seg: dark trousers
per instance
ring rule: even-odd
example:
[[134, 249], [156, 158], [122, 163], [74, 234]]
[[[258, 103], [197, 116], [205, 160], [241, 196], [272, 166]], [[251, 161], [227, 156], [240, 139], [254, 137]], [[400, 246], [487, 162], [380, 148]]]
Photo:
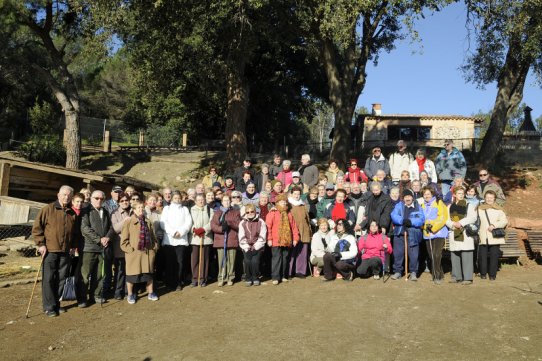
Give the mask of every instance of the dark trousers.
[[323, 260], [324, 265], [323, 267], [324, 277], [329, 280], [334, 279], [339, 272], [345, 280], [349, 278], [350, 274], [356, 267], [352, 264], [341, 260], [337, 261], [335, 257], [330, 253], [325, 253]]
[[69, 270], [70, 258], [68, 253], [60, 252], [47, 252], [44, 258], [43, 263], [42, 290], [42, 295], [43, 311], [57, 311], [60, 305], [59, 300], [63, 292], [65, 280]]
[[155, 276], [156, 280], [160, 281], [164, 280], [165, 267], [164, 262], [165, 264], [164, 255], [164, 251], [162, 246], [160, 246], [157, 251], [156, 253], [155, 262]]
[[421, 246], [419, 247], [418, 260], [418, 274], [419, 274], [423, 273], [426, 269], [430, 269], [432, 267], [431, 262], [430, 255], [428, 254], [427, 247], [423, 244], [427, 241], [423, 240], [421, 242]]
[[113, 251], [113, 246], [107, 247], [104, 251], [104, 272], [103, 285], [105, 292], [109, 292], [114, 284], [115, 278], [113, 272], [113, 266], [115, 263], [115, 259]]
[[260, 259], [263, 251], [259, 251], [251, 250], [253, 251], [243, 252], [244, 258], [244, 266], [246, 274], [245, 281], [254, 281], [259, 280], [260, 274]]
[[372, 269], [372, 274], [375, 275], [379, 275], [382, 270], [382, 265], [383, 267], [382, 260], [378, 257], [374, 257], [367, 259], [363, 259], [361, 263], [358, 267], [356, 271], [360, 276], [367, 275], [370, 269], [371, 271]]
[[[101, 253], [93, 252], [83, 252], [82, 261], [81, 272], [83, 285], [81, 297], [81, 303], [87, 300], [87, 292], [91, 299], [98, 298], [102, 298], [102, 291], [104, 271], [104, 258]], [[90, 282], [90, 288], [88, 287]]]
[[267, 277], [271, 277], [272, 261], [272, 248], [270, 247], [266, 244], [264, 248], [262, 257], [261, 266], [261, 272], [263, 275]]
[[280, 280], [288, 276], [289, 267], [290, 247], [272, 247], [272, 280]]
[[165, 265], [165, 281], [167, 286], [171, 288], [175, 288], [183, 285], [183, 273], [184, 265], [185, 253], [188, 248], [187, 246], [173, 246], [167, 245], [163, 246]]
[[442, 258], [442, 253], [444, 246], [445, 242], [445, 238], [435, 238], [430, 240], [426, 240], [426, 245], [427, 251], [431, 260], [431, 267], [433, 278], [436, 280], [441, 280], [444, 278], [444, 274], [442, 268], [441, 262]]
[[[484, 245], [480, 244], [478, 252], [479, 259], [478, 262], [479, 271], [481, 276], [486, 276], [487, 273], [489, 273], [489, 277], [495, 278], [498, 270], [498, 262], [500, 254], [500, 245]], [[489, 257], [489, 270], [488, 267], [488, 255]]]
[[290, 267], [289, 272], [291, 276], [295, 276], [296, 274], [300, 274], [304, 276], [306, 275], [308, 262], [309, 250], [310, 244], [299, 241], [297, 245], [292, 249], [290, 263]]
[[[201, 273], [200, 278], [201, 276], [200, 282], [207, 282], [208, 278], [209, 260], [209, 253], [212, 245], [203, 245], [202, 248], [202, 258]], [[193, 245], [191, 255], [191, 262], [192, 282], [198, 282], [199, 267], [199, 250], [200, 246]]]
[[[405, 253], [405, 240], [404, 235], [394, 236], [393, 245], [393, 254], [394, 258], [393, 271], [397, 273], [403, 273], [404, 269]], [[408, 246], [408, 272], [411, 273], [413, 272], [418, 273], [418, 265], [419, 245], [414, 246]]]
[[114, 258], [115, 278], [115, 296], [124, 297], [126, 289], [126, 262], [124, 256], [119, 258]]

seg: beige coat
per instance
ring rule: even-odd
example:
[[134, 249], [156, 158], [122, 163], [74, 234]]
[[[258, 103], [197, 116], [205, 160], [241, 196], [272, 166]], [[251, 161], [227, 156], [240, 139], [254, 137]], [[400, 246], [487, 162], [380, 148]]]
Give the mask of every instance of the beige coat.
[[[453, 252], [458, 251], [470, 251], [474, 250], [474, 239], [468, 236], [465, 230], [463, 230], [463, 242], [457, 241], [454, 240], [454, 231], [453, 222], [449, 217], [446, 222], [446, 226], [450, 229], [449, 236], [449, 250]], [[464, 218], [460, 219], [459, 222], [463, 228], [467, 225], [476, 223], [477, 219], [476, 206], [468, 203], [467, 209], [467, 213]]]
[[490, 223], [489, 224], [485, 213], [483, 209], [483, 205], [479, 205], [478, 214], [480, 218], [480, 230], [479, 234], [480, 238], [480, 245], [492, 245], [505, 244], [505, 238], [493, 238], [492, 233], [487, 230], [491, 222], [491, 224], [496, 228], [505, 228], [508, 222], [508, 220], [505, 214], [502, 210], [491, 208], [487, 209], [487, 213], [489, 218]]
[[311, 230], [310, 221], [307, 210], [304, 204], [299, 205], [292, 205], [291, 209], [291, 213], [297, 225], [300, 237], [300, 241], [303, 243], [310, 243], [312, 238], [312, 234]]
[[149, 229], [151, 237], [151, 244], [146, 250], [138, 250], [140, 227], [139, 221], [135, 215], [132, 215], [124, 224], [121, 234], [121, 240], [120, 247], [125, 252], [126, 268], [126, 275], [136, 275], [154, 272], [154, 264], [156, 252], [158, 245], [153, 229], [152, 223], [146, 218], [145, 220]]

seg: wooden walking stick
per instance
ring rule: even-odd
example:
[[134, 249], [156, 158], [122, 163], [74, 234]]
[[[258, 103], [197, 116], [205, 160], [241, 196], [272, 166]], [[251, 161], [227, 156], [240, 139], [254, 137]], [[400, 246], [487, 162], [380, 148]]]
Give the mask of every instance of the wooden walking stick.
[[42, 254], [40, 265], [37, 273], [36, 276], [32, 291], [28, 305], [26, 313], [25, 318], [28, 318], [28, 316], [32, 301], [35, 290], [37, 283], [41, 270], [41, 269], [43, 265], [44, 257]]
[[201, 274], [202, 260], [202, 252], [203, 240], [204, 236], [202, 236], [200, 241], [199, 254], [198, 272], [198, 286], [201, 286], [200, 278]]
[[409, 276], [408, 269], [408, 235], [407, 231], [404, 232], [405, 246], [405, 281], [408, 281]]

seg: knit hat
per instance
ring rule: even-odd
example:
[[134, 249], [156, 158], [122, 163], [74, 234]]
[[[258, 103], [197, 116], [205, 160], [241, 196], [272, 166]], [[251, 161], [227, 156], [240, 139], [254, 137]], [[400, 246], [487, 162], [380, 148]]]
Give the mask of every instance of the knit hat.
[[221, 187], [221, 186], [220, 182], [214, 182], [212, 185], [212, 187]]
[[288, 202], [288, 198], [287, 194], [283, 193], [280, 194], [276, 197], [275, 202], [276, 203], [280, 201], [284, 201]]
[[406, 188], [403, 190], [402, 197], [404, 198], [406, 196], [410, 196], [414, 197], [414, 194], [412, 190]]

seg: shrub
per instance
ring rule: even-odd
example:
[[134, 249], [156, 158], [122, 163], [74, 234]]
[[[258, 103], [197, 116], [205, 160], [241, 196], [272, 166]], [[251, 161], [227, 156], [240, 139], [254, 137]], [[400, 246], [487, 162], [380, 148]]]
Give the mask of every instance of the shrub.
[[64, 165], [66, 161], [66, 152], [64, 146], [63, 148], [62, 140], [59, 135], [53, 134], [46, 134], [44, 135], [34, 135], [25, 143], [21, 144], [17, 150], [18, 154], [30, 161], [40, 162], [60, 165]]

